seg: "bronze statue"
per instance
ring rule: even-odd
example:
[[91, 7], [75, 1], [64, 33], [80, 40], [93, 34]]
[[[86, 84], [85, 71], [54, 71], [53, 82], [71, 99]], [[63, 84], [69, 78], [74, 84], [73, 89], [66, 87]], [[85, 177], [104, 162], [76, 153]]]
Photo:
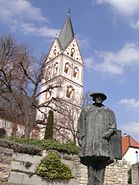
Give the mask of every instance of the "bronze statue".
[[103, 185], [104, 179], [104, 174], [106, 166], [113, 162], [115, 158], [116, 159], [121, 159], [121, 140], [120, 133], [121, 132], [116, 129], [116, 123], [115, 116], [112, 110], [111, 110], [103, 105], [102, 102], [108, 97], [103, 93], [97, 92], [92, 94], [89, 96], [93, 97], [94, 104], [86, 107], [82, 111], [79, 118], [78, 125], [78, 141], [80, 148], [80, 162], [88, 167], [88, 185]]

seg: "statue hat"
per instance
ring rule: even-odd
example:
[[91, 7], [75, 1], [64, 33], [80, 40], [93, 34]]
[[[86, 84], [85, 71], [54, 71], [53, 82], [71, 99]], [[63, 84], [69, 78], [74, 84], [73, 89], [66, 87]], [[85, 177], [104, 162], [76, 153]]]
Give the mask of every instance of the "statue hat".
[[100, 92], [93, 92], [93, 93], [89, 95], [92, 97], [93, 97], [93, 99], [97, 97], [101, 97], [103, 101], [107, 99], [107, 97], [104, 93]]

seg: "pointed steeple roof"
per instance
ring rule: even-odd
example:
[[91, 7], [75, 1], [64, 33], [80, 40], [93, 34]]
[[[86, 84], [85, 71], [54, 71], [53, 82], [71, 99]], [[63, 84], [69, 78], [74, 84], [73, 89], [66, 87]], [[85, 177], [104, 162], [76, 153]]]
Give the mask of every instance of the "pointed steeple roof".
[[74, 35], [74, 33], [72, 24], [71, 20], [70, 15], [68, 15], [65, 22], [63, 27], [59, 35], [59, 39], [62, 49], [63, 49], [69, 44], [72, 39], [73, 41]]

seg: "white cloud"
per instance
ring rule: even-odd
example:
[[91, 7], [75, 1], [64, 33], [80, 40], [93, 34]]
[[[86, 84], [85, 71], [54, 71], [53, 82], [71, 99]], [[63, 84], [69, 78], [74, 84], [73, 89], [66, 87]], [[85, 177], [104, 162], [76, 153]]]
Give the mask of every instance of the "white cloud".
[[78, 33], [77, 38], [79, 41], [80, 48], [86, 48], [84, 49], [89, 48], [89, 44], [88, 39], [80, 34], [79, 35]]
[[49, 28], [46, 26], [37, 27], [33, 24], [28, 23], [24, 23], [20, 25], [21, 31], [25, 34], [32, 34], [45, 37], [52, 37], [57, 36], [55, 35], [59, 33], [59, 30], [55, 29]]
[[123, 99], [121, 99], [118, 103], [125, 106], [127, 109], [132, 110], [134, 109], [139, 110], [139, 100], [133, 98], [129, 99], [125, 98]]
[[97, 3], [100, 4], [107, 4], [111, 6], [119, 13], [123, 15], [129, 16], [133, 16], [135, 14], [139, 11], [139, 0], [97, 0]]
[[117, 52], [111, 52], [105, 51], [107, 52], [96, 51], [96, 54], [97, 56], [102, 62], [95, 63], [95, 67], [94, 67], [96, 71], [99, 71], [104, 73], [108, 73], [112, 75], [119, 75], [124, 74], [125, 71], [127, 67], [134, 68], [138, 65], [139, 65], [139, 49], [135, 43], [126, 43], [123, 48]]
[[127, 123], [120, 126], [120, 130], [121, 129], [123, 133], [128, 133], [126, 134], [133, 136], [131, 137], [136, 136], [138, 136], [139, 134], [139, 122], [129, 122], [131, 123]]
[[115, 15], [115, 13], [116, 13], [120, 15], [128, 18], [127, 21], [128, 21], [130, 26], [134, 29], [139, 29], [139, 0], [96, 0], [97, 4], [104, 4], [109, 5], [112, 9]]
[[136, 21], [132, 20], [130, 22], [130, 26], [134, 29], [139, 29], [139, 20]]
[[[51, 36], [55, 36], [55, 35], [58, 31], [58, 30], [50, 28], [46, 26], [47, 20], [48, 19], [44, 16], [43, 15], [41, 9], [35, 7], [27, 0], [0, 0], [0, 22], [2, 22], [4, 23], [12, 29], [12, 30], [17, 31], [17, 30], [22, 33], [32, 33], [36, 35], [51, 37]], [[39, 25], [42, 24], [41, 26]]]
[[26, 20], [27, 21], [45, 21], [47, 20], [46, 17], [43, 16], [41, 10], [39, 8], [33, 7], [31, 3], [29, 1], [25, 0], [0, 0], [0, 16], [3, 21], [7, 20], [12, 21], [12, 19], [16, 19], [17, 21], [22, 19], [22, 21]]
[[94, 62], [93, 57], [88, 58], [84, 59], [85, 67], [88, 69], [92, 71], [94, 67]]

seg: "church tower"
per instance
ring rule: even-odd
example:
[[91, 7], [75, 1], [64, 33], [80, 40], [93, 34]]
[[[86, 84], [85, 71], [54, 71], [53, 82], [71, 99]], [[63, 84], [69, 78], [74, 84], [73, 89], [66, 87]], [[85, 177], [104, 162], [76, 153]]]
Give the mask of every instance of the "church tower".
[[[44, 91], [50, 87], [58, 86], [57, 87], [49, 90], [41, 95], [39, 100], [39, 104], [46, 102], [46, 105], [52, 106], [54, 110], [55, 129], [55, 133], [56, 137], [62, 137], [62, 141], [65, 137], [67, 139], [69, 138], [74, 139], [76, 133], [76, 129], [78, 117], [80, 113], [82, 105], [83, 89], [83, 60], [81, 56], [79, 47], [76, 39], [71, 20], [70, 15], [68, 15], [65, 22], [63, 27], [58, 37], [54, 39], [54, 40], [46, 58], [44, 68], [44, 76], [42, 80], [41, 87], [40, 91]], [[41, 112], [48, 112], [49, 108], [42, 107], [40, 112], [39, 111], [37, 117], [39, 120], [43, 119], [43, 115]], [[43, 136], [43, 131], [41, 133]], [[61, 136], [57, 135], [61, 134]]]

